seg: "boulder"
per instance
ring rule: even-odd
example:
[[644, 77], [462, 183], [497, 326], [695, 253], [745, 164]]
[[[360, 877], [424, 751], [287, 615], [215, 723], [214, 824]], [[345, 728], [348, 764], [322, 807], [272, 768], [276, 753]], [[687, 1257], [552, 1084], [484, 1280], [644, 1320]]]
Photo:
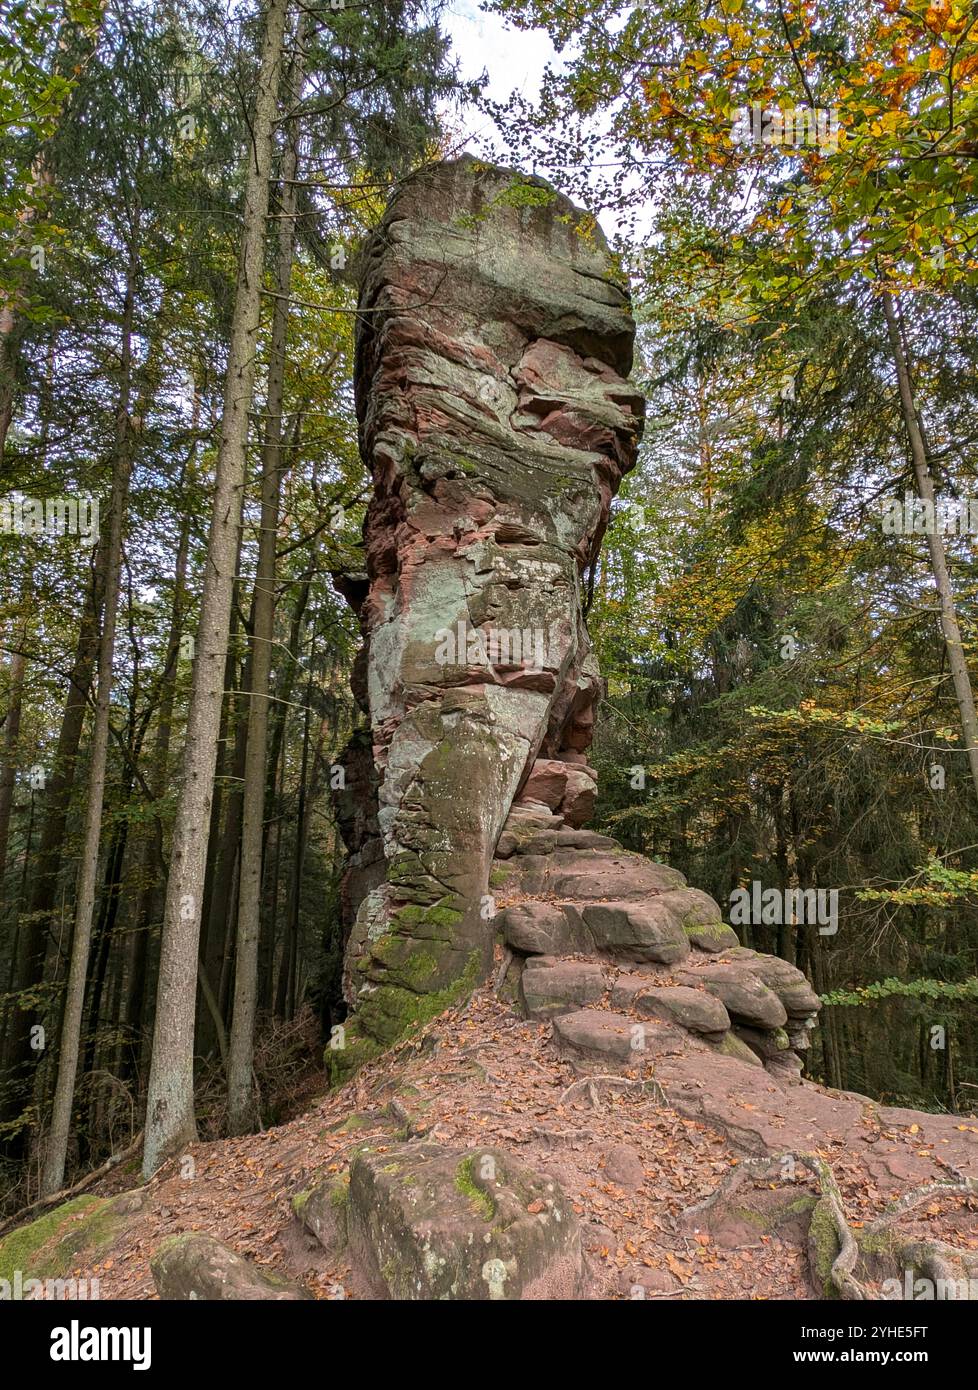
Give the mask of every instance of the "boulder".
[[[146, 1200], [145, 1192], [136, 1189], [110, 1198], [83, 1194], [50, 1209], [26, 1224], [17, 1227], [0, 1239], [0, 1290], [5, 1282], [12, 1285], [19, 1276], [22, 1286], [32, 1280], [63, 1280], [80, 1266], [92, 1267], [101, 1260], [124, 1233], [130, 1216], [142, 1209]], [[45, 1293], [45, 1297], [65, 1297], [65, 1293], [57, 1294]]]
[[788, 1035], [784, 1028], [776, 1028], [768, 1030], [753, 1029], [743, 1025], [735, 1025], [734, 1031], [738, 1037], [750, 1047], [765, 1063], [790, 1050], [790, 1043]]
[[713, 964], [691, 971], [680, 972], [682, 984], [702, 985], [720, 1000], [733, 1020], [761, 1029], [780, 1028], [787, 1020], [787, 1013], [777, 995], [762, 982], [747, 963], [735, 962]]
[[577, 1012], [560, 1015], [553, 1020], [554, 1036], [559, 1046], [583, 1060], [609, 1062], [636, 1067], [682, 1043], [682, 1034], [663, 1025], [639, 1021], [608, 1010], [588, 1008]]
[[721, 922], [711, 922], [695, 926], [686, 926], [684, 930], [691, 945], [703, 951], [713, 954], [719, 954], [738, 944], [738, 938], [733, 928]]
[[722, 1034], [730, 1028], [730, 1018], [722, 1002], [708, 991], [682, 986], [646, 987], [636, 993], [633, 1004], [636, 1011], [644, 1016], [658, 1018], [680, 1025], [688, 1031], [702, 1035]]
[[554, 830], [538, 830], [517, 843], [516, 853], [523, 855], [547, 855], [553, 853], [556, 848], [556, 837], [558, 832]]
[[347, 1215], [349, 1191], [348, 1176], [326, 1174], [306, 1190], [297, 1194], [292, 1200], [293, 1211], [303, 1227], [313, 1235], [328, 1253], [337, 1255], [347, 1244]]
[[690, 953], [689, 942], [676, 916], [655, 898], [642, 902], [625, 901], [588, 904], [583, 908], [583, 916], [598, 949], [634, 961], [672, 964], [681, 960]]
[[310, 1293], [277, 1273], [260, 1269], [225, 1243], [206, 1233], [197, 1231], [169, 1236], [157, 1249], [150, 1259], [150, 1267], [160, 1299], [178, 1301], [300, 1301], [312, 1299]]
[[576, 1299], [586, 1296], [586, 1279], [579, 1226], [572, 1208], [556, 1181], [495, 1147], [460, 1151], [429, 1143], [414, 1143], [382, 1151], [361, 1150], [351, 1164], [349, 1207], [350, 1258], [369, 1295], [377, 1299], [495, 1301]]
[[621, 966], [611, 986], [610, 1001], [612, 1009], [631, 1010], [637, 996], [655, 986], [668, 972], [660, 967], [649, 965], [631, 967]]
[[569, 768], [566, 763], [545, 759], [538, 759], [533, 763], [528, 777], [521, 791], [521, 800], [532, 800], [544, 805], [551, 811], [557, 811], [564, 796]]
[[790, 1018], [803, 1019], [817, 1013], [822, 1008], [821, 1001], [801, 969], [778, 957], [756, 952], [739, 946], [728, 953], [731, 959], [748, 963], [750, 970], [778, 996]]
[[556, 956], [590, 948], [592, 944], [576, 914], [569, 914], [555, 904], [541, 901], [527, 901], [505, 909], [494, 918], [495, 926], [502, 934], [504, 942], [512, 949], [528, 955]]
[[568, 826], [578, 828], [585, 825], [590, 819], [593, 813], [596, 797], [596, 781], [590, 770], [566, 765], [566, 782], [559, 808]]
[[713, 1044], [716, 1050], [724, 1056], [743, 1062], [749, 1065], [763, 1069], [764, 1064], [754, 1051], [731, 1030]]
[[586, 901], [646, 899], [685, 885], [685, 880], [679, 872], [667, 866], [624, 851], [619, 852], [568, 850], [558, 849], [542, 867], [546, 874], [545, 889], [553, 898]]
[[594, 962], [555, 959], [551, 957], [531, 957], [521, 975], [521, 991], [527, 1014], [532, 1017], [544, 1018], [575, 1010], [600, 999], [605, 992], [606, 982], [600, 965]]
[[703, 926], [722, 923], [722, 915], [718, 904], [706, 893], [698, 889], [687, 886], [673, 889], [663, 894], [666, 903], [675, 913], [684, 927], [690, 930]]

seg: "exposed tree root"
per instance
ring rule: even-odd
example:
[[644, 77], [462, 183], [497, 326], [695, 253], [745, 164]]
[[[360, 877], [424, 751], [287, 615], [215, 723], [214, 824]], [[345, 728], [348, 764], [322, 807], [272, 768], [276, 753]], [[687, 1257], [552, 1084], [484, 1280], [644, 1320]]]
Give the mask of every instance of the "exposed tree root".
[[[707, 1199], [685, 1210], [684, 1217], [689, 1220], [707, 1212], [751, 1179], [763, 1179], [783, 1174], [786, 1163], [801, 1164], [815, 1177], [821, 1197], [812, 1214], [810, 1244], [810, 1263], [814, 1263], [812, 1245], [822, 1227], [823, 1216], [831, 1220], [839, 1248], [827, 1273], [827, 1281], [838, 1295], [851, 1301], [875, 1300], [878, 1296], [857, 1278], [854, 1272], [860, 1253], [860, 1246], [846, 1218], [843, 1201], [832, 1169], [828, 1162], [815, 1153], [791, 1153], [765, 1158], [743, 1159]], [[866, 1228], [866, 1237], [871, 1238], [895, 1223], [900, 1217], [933, 1196], [978, 1195], [978, 1178], [956, 1182], [933, 1182], [909, 1191], [889, 1205], [886, 1211]], [[941, 1242], [907, 1240], [898, 1249], [908, 1267], [923, 1268], [930, 1278], [951, 1281], [956, 1277], [949, 1261], [963, 1253]]]
[[558, 1100], [558, 1107], [586, 1098], [593, 1109], [599, 1108], [603, 1097], [599, 1095], [599, 1088], [606, 1094], [616, 1091], [648, 1096], [659, 1104], [667, 1104], [666, 1098], [661, 1086], [653, 1078], [645, 1081], [609, 1074], [599, 1074], [578, 1079], [566, 1088]]

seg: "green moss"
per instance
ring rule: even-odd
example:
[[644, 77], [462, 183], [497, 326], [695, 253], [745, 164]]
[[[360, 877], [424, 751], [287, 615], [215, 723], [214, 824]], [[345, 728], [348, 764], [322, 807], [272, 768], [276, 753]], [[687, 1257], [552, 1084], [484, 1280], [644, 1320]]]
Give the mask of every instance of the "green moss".
[[52, 1210], [36, 1220], [12, 1232], [0, 1242], [0, 1279], [12, 1280], [14, 1271], [20, 1270], [26, 1278], [63, 1278], [77, 1263], [77, 1256], [84, 1251], [87, 1263], [92, 1263], [110, 1245], [120, 1226], [122, 1217], [114, 1201], [88, 1195], [79, 1197]]
[[419, 924], [425, 920], [427, 910], [424, 906], [417, 904], [406, 904], [397, 909], [391, 918], [396, 928], [408, 928]]
[[494, 887], [502, 886], [513, 871], [512, 867], [508, 865], [497, 865], [491, 871], [489, 877], [489, 886]]
[[190, 1232], [182, 1232], [165, 1237], [160, 1243], [155, 1253], [157, 1256], [179, 1247], [187, 1243], [194, 1233]]
[[768, 1232], [774, 1223], [770, 1217], [745, 1206], [731, 1207], [732, 1214], [752, 1225], [761, 1232]]
[[416, 950], [404, 961], [401, 967], [401, 974], [406, 980], [420, 983], [430, 978], [437, 972], [439, 963], [436, 957], [430, 952], [422, 950]]
[[749, 1065], [760, 1067], [762, 1064], [760, 1060], [750, 1047], [732, 1032], [728, 1031], [715, 1049], [723, 1055], [737, 1059]]
[[701, 921], [695, 911], [690, 911], [682, 919], [683, 930], [688, 934], [705, 934], [719, 940], [730, 930], [724, 923], [714, 920]]
[[437, 905], [428, 910], [427, 916], [429, 920], [440, 926], [453, 926], [462, 920], [464, 915], [459, 909], [450, 907], [446, 905]]
[[823, 1199], [816, 1204], [812, 1214], [809, 1232], [809, 1244], [814, 1262], [813, 1276], [823, 1297], [827, 1299], [838, 1299], [840, 1294], [831, 1278], [831, 1270], [840, 1248], [835, 1223], [827, 1202]]
[[895, 1241], [892, 1232], [884, 1230], [873, 1234], [861, 1231], [854, 1231], [861, 1253], [877, 1256], [887, 1256], [893, 1253]]
[[491, 1196], [476, 1184], [473, 1175], [475, 1158], [470, 1155], [461, 1161], [456, 1168], [455, 1183], [457, 1189], [471, 1202], [482, 1219], [488, 1223], [493, 1220], [496, 1210], [495, 1204]]
[[462, 975], [442, 989], [431, 992], [417, 992], [392, 984], [379, 985], [361, 999], [354, 1016], [344, 1024], [346, 1045], [343, 1049], [327, 1049], [325, 1055], [326, 1069], [332, 1085], [341, 1084], [363, 1065], [412, 1032], [416, 1031], [444, 1011], [466, 998], [478, 984], [483, 971], [482, 957], [478, 951], [472, 951]]
[[373, 1116], [354, 1112], [329, 1127], [327, 1132], [337, 1134], [352, 1133], [362, 1129], [370, 1127], [377, 1122]]

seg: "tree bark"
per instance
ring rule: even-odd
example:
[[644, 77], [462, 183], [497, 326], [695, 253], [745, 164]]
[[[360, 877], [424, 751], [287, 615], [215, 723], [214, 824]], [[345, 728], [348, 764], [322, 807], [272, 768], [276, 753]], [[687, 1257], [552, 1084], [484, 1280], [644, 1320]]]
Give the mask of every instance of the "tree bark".
[[[295, 239], [297, 198], [298, 132], [293, 122], [282, 164], [277, 264], [263, 455], [259, 548], [252, 609], [251, 683], [243, 796], [233, 1011], [228, 1062], [228, 1104], [230, 1133], [245, 1133], [254, 1126], [254, 1102], [252, 1082], [260, 925], [270, 678], [276, 599], [276, 558], [283, 459], [282, 454], [285, 360]], [[298, 99], [303, 80], [303, 48], [309, 28], [308, 16], [302, 18], [291, 82], [290, 104]]]
[[[45, 807], [25, 919], [20, 927], [12, 977], [12, 995], [33, 990], [44, 981], [48, 937], [62, 862], [67, 819], [98, 644], [98, 629], [102, 607], [105, 566], [104, 544], [100, 538], [96, 551], [91, 585], [87, 587], [75, 654], [71, 669], [52, 773], [44, 793]], [[5, 1035], [3, 1076], [6, 1087], [0, 1106], [0, 1121], [15, 1121], [30, 1090], [35, 1055], [31, 1047], [32, 1020], [43, 1015], [43, 1007], [35, 1004], [30, 1013], [19, 1010], [11, 999], [0, 1031]], [[22, 1125], [4, 1142], [7, 1153], [13, 1158], [22, 1150], [25, 1130]]]
[[22, 650], [12, 651], [8, 674], [8, 708], [4, 726], [4, 739], [2, 769], [0, 773], [0, 903], [4, 901], [3, 886], [6, 868], [9, 838], [9, 830], [17, 763], [24, 682], [26, 670], [26, 658]]
[[269, 0], [265, 21], [244, 202], [242, 243], [231, 331], [221, 433], [196, 658], [183, 761], [183, 782], [177, 807], [163, 927], [158, 994], [147, 1104], [143, 1173], [149, 1178], [164, 1161], [196, 1137], [193, 1064], [195, 1000], [203, 882], [207, 848], [205, 833], [212, 801], [235, 562], [245, 486], [248, 421], [254, 387], [256, 346], [260, 324], [261, 286], [279, 77], [288, 0]]
[[63, 1185], [72, 1108], [80, 1051], [81, 1029], [93, 923], [110, 728], [113, 659], [121, 574], [124, 522], [132, 464], [130, 411], [132, 382], [133, 326], [138, 265], [135, 250], [129, 264], [122, 327], [122, 377], [117, 415], [115, 456], [106, 553], [106, 576], [102, 632], [99, 645], [97, 693], [75, 915], [56, 1087], [41, 1180], [42, 1197], [59, 1190]]
[[[935, 524], [929, 530], [926, 538], [940, 605], [940, 620], [952, 678], [973, 785], [978, 798], [978, 718], [973, 691], [966, 662], [943, 541]], [[901, 336], [895, 303], [890, 291], [883, 291], [883, 305], [898, 383], [903, 418], [910, 445], [919, 498], [929, 504], [934, 515], [935, 494], [924, 441], [916, 409], [908, 364]]]
[[[150, 930], [162, 905], [161, 885], [165, 872], [162, 822], [157, 814], [155, 826], [147, 828], [141, 859], [140, 892], [128, 958], [119, 1032], [125, 1036], [129, 1045], [124, 1049], [120, 1067], [123, 1082], [139, 1073], [140, 1043], [145, 1018], [147, 969]], [[174, 574], [174, 584], [149, 782], [150, 793], [157, 803], [166, 793], [177, 672], [181, 642], [189, 552], [191, 514], [188, 505], [182, 516]], [[195, 394], [192, 428], [194, 433], [193, 451], [181, 478], [181, 487], [192, 476], [199, 416], [199, 395]]]

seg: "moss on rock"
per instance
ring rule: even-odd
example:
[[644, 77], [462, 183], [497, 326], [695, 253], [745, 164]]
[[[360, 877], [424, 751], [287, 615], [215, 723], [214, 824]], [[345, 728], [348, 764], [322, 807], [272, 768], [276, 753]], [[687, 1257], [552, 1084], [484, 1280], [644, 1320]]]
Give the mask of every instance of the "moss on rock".
[[0, 1279], [11, 1280], [18, 1269], [24, 1278], [62, 1278], [77, 1266], [82, 1255], [86, 1264], [94, 1263], [111, 1245], [133, 1207], [133, 1200], [138, 1194], [127, 1193], [111, 1200], [86, 1194], [55, 1208], [32, 1222], [13, 1231], [0, 1241]]

